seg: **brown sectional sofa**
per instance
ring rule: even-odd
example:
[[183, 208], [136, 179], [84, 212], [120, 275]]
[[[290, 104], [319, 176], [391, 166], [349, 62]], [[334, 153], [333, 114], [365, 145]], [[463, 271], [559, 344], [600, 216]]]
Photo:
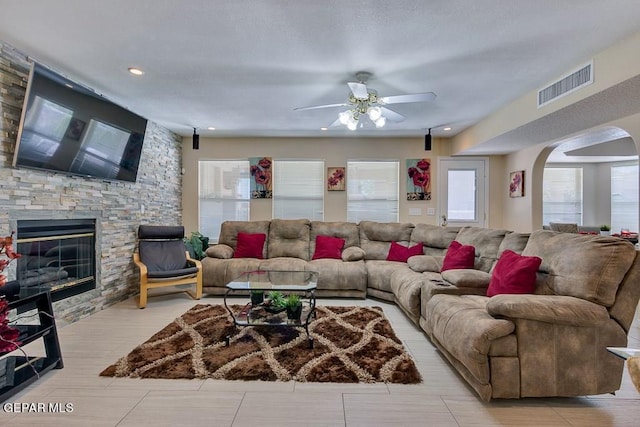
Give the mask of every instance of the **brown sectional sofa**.
[[[640, 296], [640, 259], [633, 245], [615, 237], [573, 234], [539, 230], [530, 234], [472, 227], [454, 228], [423, 224], [362, 222], [358, 224], [343, 222], [330, 223], [302, 220], [273, 220], [248, 222], [227, 222], [222, 225], [219, 243], [210, 247], [203, 262], [205, 293], [220, 295], [225, 292], [225, 285], [244, 271], [255, 269], [305, 269], [319, 272], [318, 295], [337, 297], [372, 297], [395, 302], [415, 324], [420, 326], [434, 344], [482, 399], [589, 395], [613, 392], [620, 388], [624, 361], [606, 352], [606, 346], [626, 346], [628, 333]], [[537, 275], [535, 294], [485, 296], [496, 261], [506, 249], [528, 256], [538, 256], [543, 260]], [[440, 271], [448, 246], [453, 240], [476, 247], [474, 269]], [[238, 231], [253, 233], [262, 232], [267, 235], [262, 260], [232, 258]], [[311, 259], [315, 249], [315, 238], [319, 234], [346, 239], [341, 259]], [[407, 262], [385, 261], [392, 241], [408, 246], [423, 243], [423, 255], [413, 256]]]
[[[225, 285], [239, 276], [242, 272], [260, 269], [267, 270], [304, 270], [315, 271], [319, 273], [317, 296], [346, 297], [366, 298], [367, 292], [367, 272], [364, 260], [364, 252], [360, 247], [359, 229], [357, 224], [342, 222], [337, 223], [302, 220], [281, 220], [276, 219], [269, 221], [227, 221], [222, 224], [219, 243], [209, 247], [206, 252], [207, 256], [203, 261], [203, 292], [215, 295], [223, 295], [226, 291]], [[263, 252], [263, 259], [251, 258], [232, 258], [237, 242], [237, 232], [252, 233], [263, 233], [267, 235]], [[342, 259], [312, 259], [315, 249], [316, 235], [326, 235], [344, 239], [345, 243], [342, 253]]]

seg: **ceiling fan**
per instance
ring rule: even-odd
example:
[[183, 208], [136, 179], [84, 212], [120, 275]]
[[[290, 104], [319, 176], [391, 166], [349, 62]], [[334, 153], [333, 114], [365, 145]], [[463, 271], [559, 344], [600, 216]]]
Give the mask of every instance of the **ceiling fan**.
[[387, 121], [398, 123], [406, 119], [406, 117], [386, 107], [386, 105], [392, 104], [426, 102], [433, 101], [436, 97], [435, 93], [429, 92], [379, 97], [376, 90], [367, 87], [366, 82], [373, 74], [365, 71], [359, 71], [355, 75], [358, 82], [351, 82], [347, 83], [351, 91], [348, 97], [348, 102], [296, 108], [293, 110], [306, 110], [339, 107], [348, 107], [348, 109], [339, 113], [337, 118], [329, 127], [333, 127], [344, 125], [351, 130], [356, 130], [359, 126], [363, 128], [364, 124], [360, 119], [366, 116], [379, 128], [384, 127]]

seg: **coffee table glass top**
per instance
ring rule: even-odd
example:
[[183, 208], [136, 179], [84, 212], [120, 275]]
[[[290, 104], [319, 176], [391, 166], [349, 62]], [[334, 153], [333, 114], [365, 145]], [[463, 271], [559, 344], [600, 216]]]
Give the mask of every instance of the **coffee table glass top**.
[[244, 273], [236, 279], [227, 284], [226, 287], [232, 290], [276, 290], [307, 291], [316, 289], [318, 273], [310, 271], [275, 271], [257, 270]]

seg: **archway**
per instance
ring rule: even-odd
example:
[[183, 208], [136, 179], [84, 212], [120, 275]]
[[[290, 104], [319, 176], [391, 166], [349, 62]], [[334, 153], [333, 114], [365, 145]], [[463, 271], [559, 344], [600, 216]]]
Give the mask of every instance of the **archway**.
[[606, 125], [550, 143], [539, 154], [534, 164], [532, 177], [538, 190], [533, 192], [532, 209], [534, 228], [540, 228], [550, 222], [574, 222], [579, 224], [582, 231], [598, 232], [601, 225], [610, 225], [615, 233], [624, 228], [638, 232], [640, 211], [638, 201], [640, 194], [638, 172], [638, 134], [635, 139], [623, 126]]

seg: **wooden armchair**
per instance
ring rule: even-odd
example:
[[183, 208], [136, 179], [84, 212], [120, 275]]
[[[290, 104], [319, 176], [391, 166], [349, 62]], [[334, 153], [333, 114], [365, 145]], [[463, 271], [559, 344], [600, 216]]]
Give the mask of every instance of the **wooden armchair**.
[[140, 289], [139, 308], [145, 308], [149, 289], [180, 285], [195, 284], [195, 292], [188, 290], [182, 290], [177, 292], [187, 292], [193, 299], [200, 299], [202, 295], [202, 266], [200, 261], [190, 258], [183, 241], [184, 233], [184, 226], [162, 226], [140, 225], [138, 229], [138, 252], [133, 254], [133, 260], [140, 272]]

